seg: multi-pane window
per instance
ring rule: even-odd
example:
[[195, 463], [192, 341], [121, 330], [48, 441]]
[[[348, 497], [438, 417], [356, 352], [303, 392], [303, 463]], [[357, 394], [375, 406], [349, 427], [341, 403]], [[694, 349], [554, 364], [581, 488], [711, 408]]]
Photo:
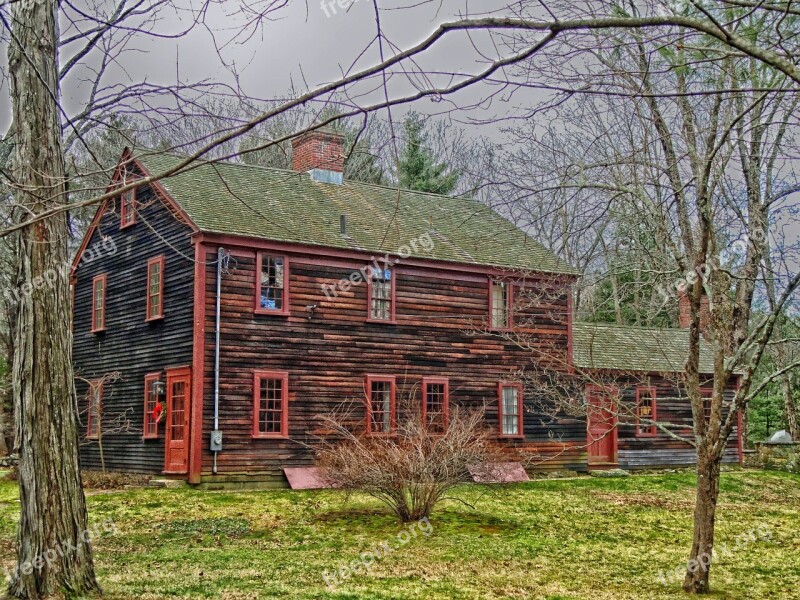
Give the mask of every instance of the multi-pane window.
[[654, 423], [656, 419], [656, 389], [649, 387], [637, 387], [636, 392], [636, 434], [639, 436], [652, 436], [657, 435], [658, 430]]
[[433, 378], [423, 378], [422, 391], [423, 400], [422, 407], [423, 423], [432, 431], [436, 433], [444, 433], [447, 428], [449, 413], [449, 387], [447, 379]]
[[104, 273], [93, 278], [92, 293], [92, 332], [97, 332], [105, 330], [105, 316], [107, 277]]
[[499, 418], [500, 436], [522, 437], [523, 433], [522, 419], [523, 417], [523, 394], [522, 385], [514, 383], [507, 384], [501, 383], [499, 386]]
[[87, 423], [87, 438], [95, 438], [99, 437], [100, 433], [102, 397], [103, 390], [101, 381], [90, 382], [87, 394], [88, 398]]
[[120, 212], [121, 222], [120, 227], [124, 228], [134, 224], [136, 220], [136, 198], [135, 189], [132, 189], [122, 193], [120, 200]]
[[156, 384], [159, 380], [159, 374], [155, 373], [146, 375], [144, 381], [144, 410], [143, 437], [146, 439], [158, 438], [158, 420], [160, 417], [159, 407], [163, 408], [160, 401]]
[[367, 376], [367, 432], [374, 434], [389, 434], [393, 431], [395, 423], [395, 377], [389, 377]]
[[266, 438], [279, 437], [286, 437], [288, 433], [288, 374], [281, 372], [270, 372], [260, 371], [255, 373], [254, 382], [254, 413], [253, 436]]
[[256, 312], [289, 314], [287, 291], [288, 281], [287, 257], [263, 253], [258, 256], [257, 266], [258, 276]]
[[490, 297], [491, 327], [494, 329], [507, 329], [511, 327], [511, 284], [503, 281], [492, 280], [490, 284]]
[[389, 268], [370, 268], [369, 291], [369, 319], [377, 321], [393, 321], [394, 314], [393, 299], [393, 270]]
[[164, 264], [164, 255], [148, 260], [147, 271], [147, 320], [158, 319], [164, 317], [163, 304]]

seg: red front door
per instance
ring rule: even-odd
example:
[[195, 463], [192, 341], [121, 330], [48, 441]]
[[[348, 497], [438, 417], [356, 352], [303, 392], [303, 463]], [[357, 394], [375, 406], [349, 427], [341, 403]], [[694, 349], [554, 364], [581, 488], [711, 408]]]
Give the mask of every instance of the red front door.
[[616, 392], [612, 390], [589, 386], [587, 390], [587, 429], [588, 461], [590, 466], [616, 466], [618, 461], [617, 454], [617, 438]]
[[165, 473], [188, 473], [189, 441], [189, 421], [191, 402], [191, 372], [189, 368], [167, 370], [167, 405], [165, 451]]

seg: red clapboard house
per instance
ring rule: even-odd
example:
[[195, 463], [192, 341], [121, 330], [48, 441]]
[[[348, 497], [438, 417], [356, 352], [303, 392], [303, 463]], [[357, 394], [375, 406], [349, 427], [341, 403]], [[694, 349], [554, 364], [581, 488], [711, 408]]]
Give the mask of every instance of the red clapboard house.
[[[343, 180], [343, 141], [339, 135], [322, 129], [295, 139], [293, 171], [229, 163], [208, 163], [127, 193], [100, 206], [73, 264], [74, 357], [85, 441], [81, 449], [84, 467], [124, 471], [172, 475], [196, 483], [242, 482], [285, 485], [284, 469], [313, 466], [313, 446], [326, 432], [321, 418], [349, 404], [367, 432], [389, 435], [408, 411], [428, 416], [429, 426], [442, 428], [452, 406], [483, 407], [499, 443], [536, 458], [536, 468], [581, 470], [692, 464], [693, 448], [643, 423], [619, 424], [590, 385], [585, 390], [588, 418], [544, 417], [534, 389], [517, 376], [533, 364], [563, 371], [578, 368], [619, 374], [619, 398], [643, 416], [691, 427], [691, 410], [676, 381], [688, 347], [687, 330], [657, 330], [573, 323], [571, 291], [577, 272], [512, 224], [478, 202]], [[125, 150], [111, 185], [163, 172], [182, 159], [168, 154]], [[727, 460], [737, 461], [738, 439], [731, 439]], [[531, 303], [527, 289], [546, 290]], [[521, 334], [530, 342], [526, 349], [512, 340]], [[712, 372], [708, 356], [704, 356], [704, 371]]]

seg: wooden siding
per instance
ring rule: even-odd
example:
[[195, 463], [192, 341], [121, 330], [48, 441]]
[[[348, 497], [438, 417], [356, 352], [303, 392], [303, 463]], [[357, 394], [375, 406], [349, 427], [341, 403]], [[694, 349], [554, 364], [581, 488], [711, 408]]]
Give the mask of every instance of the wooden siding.
[[[357, 262], [327, 261], [303, 254], [289, 255], [290, 317], [254, 314], [256, 253], [239, 247], [233, 253], [229, 271], [223, 276], [220, 363], [220, 427], [224, 435], [224, 449], [218, 456], [219, 475], [243, 473], [279, 474], [281, 468], [312, 465], [314, 443], [325, 434], [320, 417], [338, 410], [350, 410], [354, 423], [364, 424], [364, 383], [366, 375], [396, 375], [399, 416], [419, 410], [422, 377], [448, 377], [451, 406], [487, 407], [487, 426], [497, 431], [497, 383], [510, 377], [513, 372], [530, 365], [531, 353], [497, 337], [468, 330], [485, 327], [488, 314], [488, 279], [484, 276], [434, 274], [423, 269], [396, 267], [396, 324], [367, 323], [367, 283], [361, 283], [329, 300], [323, 292], [323, 284], [333, 285], [365, 265]], [[508, 446], [522, 448], [545, 468], [585, 468], [585, 425], [579, 422], [547, 421], [527, 412], [524, 417], [525, 440], [504, 440]], [[257, 370], [289, 372], [289, 440], [252, 439], [253, 373]], [[213, 420], [213, 366], [216, 280], [212, 259], [217, 247], [207, 247], [203, 459], [203, 474], [211, 472], [212, 456], [205, 445]], [[527, 322], [544, 351], [563, 360], [567, 350], [567, 295], [563, 293], [535, 309], [526, 309]]]
[[[103, 387], [103, 428], [109, 430], [116, 428], [120, 421], [129, 423], [129, 430], [121, 432], [110, 431], [102, 438], [106, 469], [148, 473], [161, 473], [164, 467], [164, 422], [160, 424], [157, 439], [142, 439], [144, 404], [144, 379], [146, 374], [192, 364], [194, 250], [190, 238], [191, 228], [178, 220], [148, 186], [137, 192], [139, 211], [135, 224], [120, 230], [119, 200], [108, 205], [88, 243], [89, 252], [97, 244], [98, 251], [94, 260], [84, 260], [75, 271], [73, 345], [76, 377], [93, 380], [118, 370], [122, 378]], [[164, 279], [164, 318], [146, 323], [147, 260], [162, 254], [165, 258]], [[106, 327], [103, 333], [91, 333], [91, 288], [93, 276], [107, 273]], [[99, 469], [101, 465], [97, 441], [82, 442], [81, 457], [84, 468]], [[85, 432], [86, 385], [78, 378], [79, 405]], [[102, 241], [106, 236], [106, 248], [115, 247], [113, 254], [103, 250]]]
[[[619, 429], [619, 463], [621, 468], [628, 469], [683, 466], [690, 466], [696, 462], [694, 448], [689, 444], [673, 438], [660, 430], [653, 436], [637, 436], [635, 426], [627, 411], [623, 410]], [[648, 382], [649, 386], [656, 389], [657, 422], [678, 426], [676, 433], [687, 439], [692, 439], [692, 412], [690, 403], [684, 392], [680, 393], [675, 381], [655, 374], [635, 383], [621, 387], [622, 402], [632, 410], [636, 402], [636, 383]], [[735, 427], [728, 441], [724, 458], [725, 462], [738, 462], [738, 432]], [[726, 390], [726, 400], [732, 400], [735, 390], [735, 384], [731, 383]]]

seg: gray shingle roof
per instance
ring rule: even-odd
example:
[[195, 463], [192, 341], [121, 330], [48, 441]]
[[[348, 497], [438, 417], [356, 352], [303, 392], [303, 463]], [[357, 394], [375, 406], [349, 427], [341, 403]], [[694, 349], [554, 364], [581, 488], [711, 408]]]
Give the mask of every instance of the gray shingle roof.
[[[234, 163], [207, 163], [179, 175], [163, 179], [161, 183], [202, 231], [329, 247], [361, 250], [373, 253], [393, 253], [428, 232], [435, 243], [429, 251], [418, 244], [412, 256], [416, 257], [506, 268], [526, 269], [549, 273], [578, 275], [576, 270], [498, 214], [475, 200], [399, 190], [395, 188], [347, 181], [342, 185], [315, 182], [306, 174]], [[149, 151], [136, 153], [136, 157], [153, 176], [177, 164], [181, 157]], [[340, 215], [347, 218], [347, 236], [340, 233]]]
[[[573, 323], [573, 360], [578, 367], [588, 369], [605, 369], [646, 372], [683, 372], [688, 353], [689, 345], [689, 331], [684, 329], [668, 329], [648, 328], [596, 323]], [[712, 346], [701, 339], [700, 372], [710, 374], [714, 373], [714, 355]]]

